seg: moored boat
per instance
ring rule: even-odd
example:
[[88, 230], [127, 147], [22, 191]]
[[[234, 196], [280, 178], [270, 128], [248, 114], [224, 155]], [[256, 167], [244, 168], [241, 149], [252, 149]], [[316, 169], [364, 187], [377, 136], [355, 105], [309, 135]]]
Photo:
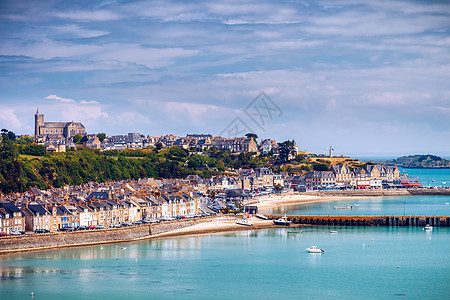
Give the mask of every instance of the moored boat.
[[268, 219], [265, 215], [261, 214], [256, 214], [256, 218], [257, 217], [264, 220], [268, 220]]
[[431, 225], [427, 224], [424, 228], [424, 230], [429, 231], [433, 230], [433, 227]]
[[253, 224], [250, 220], [248, 214], [246, 216], [244, 213], [243, 218], [244, 219], [239, 219], [234, 222], [239, 225], [249, 226], [253, 226]]
[[307, 252], [310, 253], [324, 253], [324, 250], [322, 249], [317, 248], [317, 246], [311, 246], [308, 248], [306, 248]]
[[249, 226], [253, 226], [253, 224], [250, 220], [246, 219], [242, 219], [244, 220], [236, 220], [235, 223], [240, 225]]
[[292, 222], [288, 220], [286, 216], [282, 217], [281, 217], [275, 220], [273, 220], [273, 222], [275, 225], [288, 226], [292, 223]]

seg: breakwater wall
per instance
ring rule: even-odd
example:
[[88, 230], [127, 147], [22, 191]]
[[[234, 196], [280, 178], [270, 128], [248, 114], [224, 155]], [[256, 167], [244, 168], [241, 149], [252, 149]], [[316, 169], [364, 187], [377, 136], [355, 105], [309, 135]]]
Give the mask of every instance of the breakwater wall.
[[446, 188], [447, 189], [424, 189], [420, 188], [422, 189], [408, 189], [408, 192], [412, 195], [450, 195], [450, 189]]
[[[437, 227], [450, 227], [450, 217], [446, 216], [299, 216], [294, 215], [290, 216], [286, 216], [288, 220], [295, 224], [315, 225], [334, 226], [410, 226], [410, 227], [431, 225]], [[279, 215], [265, 215], [270, 219], [276, 219], [280, 217]]]
[[380, 196], [409, 196], [411, 195], [408, 190], [404, 189], [399, 189], [385, 190], [379, 189], [381, 190], [353, 190], [331, 191], [323, 191], [311, 192], [308, 194], [312, 195], [324, 197], [354, 197], [358, 196], [362, 197], [373, 196], [373, 197]]
[[93, 230], [66, 232], [58, 232], [42, 234], [27, 234], [19, 236], [9, 236], [0, 238], [0, 255], [9, 253], [30, 251], [80, 246], [84, 246], [131, 241], [148, 238], [160, 234], [194, 225], [200, 222], [207, 222], [210, 220], [204, 219], [200, 220], [196, 219], [190, 219], [186, 220], [174, 221], [118, 228]]

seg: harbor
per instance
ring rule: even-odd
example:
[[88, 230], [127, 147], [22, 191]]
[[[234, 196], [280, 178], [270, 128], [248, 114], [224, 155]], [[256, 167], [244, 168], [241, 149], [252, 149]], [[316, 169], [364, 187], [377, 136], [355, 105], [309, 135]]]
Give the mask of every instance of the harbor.
[[[419, 227], [423, 227], [427, 225], [438, 227], [450, 227], [450, 217], [446, 216], [309, 216], [287, 215], [286, 218], [294, 224], [330, 226], [398, 226]], [[276, 220], [281, 216], [277, 215], [266, 215], [266, 217], [272, 220]]]

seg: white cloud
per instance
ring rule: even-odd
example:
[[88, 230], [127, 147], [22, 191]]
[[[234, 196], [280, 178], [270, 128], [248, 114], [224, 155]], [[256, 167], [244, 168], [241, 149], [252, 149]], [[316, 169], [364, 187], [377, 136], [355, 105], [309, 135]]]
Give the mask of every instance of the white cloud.
[[90, 38], [103, 36], [108, 34], [111, 32], [99, 30], [92, 30], [81, 27], [77, 25], [71, 24], [67, 24], [69, 25], [54, 27], [54, 28], [58, 33], [67, 34], [72, 34], [79, 37], [86, 38]]
[[58, 114], [62, 119], [67, 120], [77, 120], [87, 124], [91, 124], [95, 123], [98, 119], [105, 119], [109, 117], [108, 113], [103, 110], [103, 106], [97, 101], [94, 100], [90, 101], [82, 100], [78, 102], [72, 99], [66, 98], [61, 97], [53, 94], [44, 98], [50, 100], [55, 100], [59, 102], [55, 104], [50, 106], [45, 105], [44, 110], [49, 111], [53, 111], [52, 115]]
[[60, 97], [56, 95], [50, 95], [46, 97], [45, 98], [45, 99], [50, 100], [56, 100], [62, 103], [75, 103], [75, 100], [67, 98]]
[[137, 44], [111, 44], [104, 48], [102, 52], [98, 54], [98, 59], [116, 60], [120, 62], [131, 62], [144, 65], [150, 68], [158, 68], [167, 66], [173, 64], [177, 59], [189, 57], [199, 54], [199, 50], [192, 50], [180, 48], [149, 48], [143, 47]]
[[80, 103], [80, 104], [84, 104], [88, 105], [93, 104], [98, 104], [100, 103], [94, 100], [90, 101], [81, 100]]
[[0, 104], [0, 121], [2, 125], [2, 129], [4, 128], [12, 131], [16, 131], [22, 129], [23, 125], [23, 124], [19, 119], [16, 113], [16, 110], [12, 108], [4, 106]]
[[81, 21], [108, 21], [121, 19], [122, 17], [120, 14], [112, 11], [104, 10], [98, 10], [94, 11], [88, 10], [76, 10], [78, 11], [57, 12], [53, 14], [55, 16], [59, 18], [66, 19], [76, 20]]

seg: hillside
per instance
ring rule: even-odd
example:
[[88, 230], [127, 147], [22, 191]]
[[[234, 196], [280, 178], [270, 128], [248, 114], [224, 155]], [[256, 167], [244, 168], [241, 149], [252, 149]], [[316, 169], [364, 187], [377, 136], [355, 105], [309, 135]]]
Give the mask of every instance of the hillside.
[[403, 156], [393, 160], [391, 163], [406, 168], [450, 168], [450, 161], [434, 155], [428, 154], [426, 155], [415, 155]]

